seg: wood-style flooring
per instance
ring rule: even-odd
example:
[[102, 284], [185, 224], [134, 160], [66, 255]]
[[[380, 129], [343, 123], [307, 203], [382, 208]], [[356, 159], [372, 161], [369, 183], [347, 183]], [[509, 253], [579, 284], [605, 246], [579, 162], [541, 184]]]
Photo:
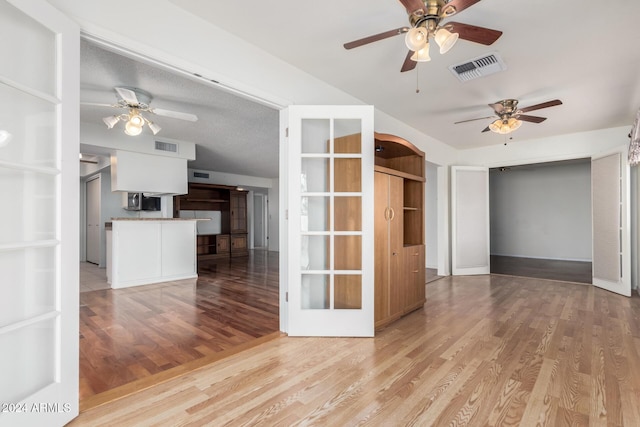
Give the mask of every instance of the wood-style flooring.
[[[91, 400], [107, 392], [124, 386], [126, 392], [135, 391], [136, 385], [125, 388], [129, 384], [146, 386], [154, 381], [141, 381], [201, 361], [211, 360], [219, 354], [227, 354], [257, 339], [279, 333], [279, 314], [278, 253], [253, 250], [251, 256], [206, 265], [200, 268], [198, 280], [171, 282], [114, 290], [110, 289], [86, 290], [80, 294], [80, 389], [81, 407], [91, 406]], [[91, 285], [99, 288], [98, 282]]]
[[501, 256], [492, 255], [490, 259], [491, 271], [492, 274], [501, 274], [571, 282], [590, 284], [592, 283], [592, 262], [571, 261], [547, 259]]
[[551, 426], [639, 426], [640, 418], [640, 297], [626, 298], [595, 287], [508, 276], [446, 277], [428, 284], [425, 307], [397, 321], [372, 338], [278, 338], [152, 388], [82, 413], [70, 426], [283, 426], [306, 425], [331, 426]]

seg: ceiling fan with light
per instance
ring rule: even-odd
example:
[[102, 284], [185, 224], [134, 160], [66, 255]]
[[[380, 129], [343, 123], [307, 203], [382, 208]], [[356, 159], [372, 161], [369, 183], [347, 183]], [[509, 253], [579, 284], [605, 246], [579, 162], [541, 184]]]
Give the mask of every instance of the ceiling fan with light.
[[534, 105], [520, 109], [517, 108], [518, 100], [512, 99], [505, 99], [489, 105], [494, 111], [495, 116], [490, 116], [460, 121], [453, 123], [458, 124], [478, 120], [482, 120], [499, 117], [486, 127], [482, 132], [490, 131], [501, 134], [507, 134], [514, 131], [520, 127], [523, 121], [535, 123], [541, 123], [547, 119], [544, 117], [525, 115], [524, 113], [554, 106], [561, 105], [561, 101], [557, 99]]
[[152, 97], [148, 92], [137, 88], [129, 87], [115, 87], [117, 101], [115, 104], [81, 103], [84, 105], [109, 107], [128, 110], [119, 114], [111, 115], [103, 118], [104, 122], [110, 130], [120, 121], [125, 122], [125, 133], [132, 136], [139, 135], [146, 123], [155, 136], [161, 129], [157, 124], [141, 114], [142, 112], [194, 122], [198, 120], [197, 116], [193, 114], [168, 110], [157, 108], [152, 108], [150, 104]]
[[486, 45], [491, 45], [502, 35], [502, 31], [456, 22], [449, 22], [442, 24], [442, 20], [462, 11], [481, 0], [452, 0], [448, 1], [442, 0], [399, 0], [406, 9], [411, 27], [402, 27], [360, 39], [344, 44], [345, 49], [351, 49], [401, 34], [405, 33], [405, 43], [409, 50], [401, 69], [401, 73], [415, 68], [417, 62], [423, 62], [430, 61], [429, 50], [429, 40], [434, 39], [442, 55], [454, 46], [458, 38]]

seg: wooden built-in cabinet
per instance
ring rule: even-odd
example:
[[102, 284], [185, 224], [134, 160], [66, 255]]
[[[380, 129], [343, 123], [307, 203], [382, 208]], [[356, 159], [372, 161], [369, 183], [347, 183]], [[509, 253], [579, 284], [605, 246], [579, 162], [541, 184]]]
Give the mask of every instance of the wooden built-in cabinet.
[[376, 133], [374, 222], [375, 234], [375, 304], [374, 315], [376, 328], [382, 328], [403, 315], [423, 306], [425, 299], [424, 193], [425, 171], [425, 154], [408, 141], [392, 135]]
[[174, 197], [174, 217], [180, 217], [180, 211], [220, 211], [220, 234], [198, 234], [196, 246], [198, 261], [205, 261], [244, 256], [248, 256], [247, 217], [247, 192], [239, 190], [235, 187], [211, 184], [197, 183], [188, 183], [188, 194]]

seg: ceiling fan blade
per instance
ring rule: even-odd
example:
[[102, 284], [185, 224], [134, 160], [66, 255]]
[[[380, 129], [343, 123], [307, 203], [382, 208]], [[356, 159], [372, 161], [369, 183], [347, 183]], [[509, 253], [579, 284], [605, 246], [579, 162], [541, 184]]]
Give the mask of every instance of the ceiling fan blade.
[[526, 115], [522, 115], [520, 114], [515, 117], [520, 120], [535, 123], [540, 123], [546, 120], [546, 118], [544, 117]]
[[197, 116], [193, 114], [180, 112], [156, 108], [149, 109], [149, 111], [157, 115], [162, 116], [168, 117], [195, 122], [198, 120]]
[[80, 105], [90, 106], [103, 107], [123, 108], [126, 108], [124, 107], [119, 106], [121, 105], [115, 104], [98, 103], [86, 102], [81, 102]]
[[406, 32], [410, 29], [407, 27], [401, 27], [396, 29], [370, 36], [350, 42], [346, 43], [343, 45], [345, 49], [350, 49], [358, 47], [381, 40], [401, 34]]
[[560, 105], [562, 105], [562, 102], [560, 100], [556, 99], [556, 100], [549, 101], [520, 109], [518, 111], [523, 113], [536, 110], [550, 107]]
[[459, 38], [484, 45], [491, 45], [502, 35], [501, 31], [491, 29], [457, 22], [450, 22], [445, 25], [445, 27], [453, 27], [449, 31], [459, 34]]
[[404, 72], [412, 70], [416, 67], [417, 63], [416, 61], [411, 60], [411, 56], [415, 53], [414, 52], [410, 50], [407, 55], [401, 69], [401, 72]]
[[487, 127], [481, 131], [481, 133], [490, 131], [490, 129], [487, 125]]
[[455, 122], [453, 123], [456, 124], [464, 123], [468, 122], [480, 120], [491, 119], [495, 119], [495, 116], [486, 116], [488, 117], [484, 117], [471, 119]]
[[129, 104], [134, 105], [138, 105], [139, 101], [135, 92], [129, 89], [124, 88], [120, 87], [116, 87], [115, 89], [118, 94], [123, 100]]
[[423, 10], [421, 11], [426, 12], [425, 6], [423, 2], [420, 0], [399, 0], [401, 4], [405, 7], [408, 14], [410, 14], [418, 10]]
[[441, 17], [447, 17], [460, 12], [480, 1], [481, 0], [452, 0], [445, 4], [442, 8], [441, 13]]

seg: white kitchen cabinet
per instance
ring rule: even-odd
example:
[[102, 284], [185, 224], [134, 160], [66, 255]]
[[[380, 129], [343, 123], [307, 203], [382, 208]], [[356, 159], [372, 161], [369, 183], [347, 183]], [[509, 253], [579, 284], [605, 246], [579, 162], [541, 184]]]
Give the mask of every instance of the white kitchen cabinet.
[[113, 219], [112, 224], [110, 242], [108, 250], [107, 273], [108, 280], [112, 288], [121, 288], [168, 281], [197, 278], [196, 261], [196, 220], [160, 219]]

